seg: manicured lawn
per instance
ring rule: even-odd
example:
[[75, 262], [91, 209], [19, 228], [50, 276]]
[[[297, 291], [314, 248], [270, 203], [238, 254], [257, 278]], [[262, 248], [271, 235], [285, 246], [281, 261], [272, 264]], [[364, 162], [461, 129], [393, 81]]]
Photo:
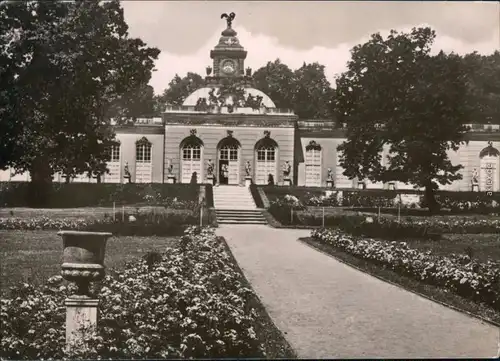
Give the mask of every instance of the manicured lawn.
[[[55, 231], [8, 231], [0, 230], [0, 242], [1, 246], [0, 259], [1, 278], [0, 293], [4, 296], [8, 291], [9, 287], [20, 282], [29, 282], [35, 284], [42, 284], [51, 276], [59, 274], [61, 265], [62, 247], [62, 241]], [[178, 238], [170, 237], [113, 237], [108, 240], [106, 248], [105, 265], [109, 268], [115, 268], [134, 258], [139, 257], [150, 251], [161, 251], [166, 247], [176, 246]]]
[[500, 235], [496, 234], [450, 234], [442, 236], [444, 237], [440, 240], [436, 241], [419, 239], [421, 240], [407, 240], [406, 243], [412, 248], [423, 250], [431, 250], [433, 254], [445, 256], [453, 253], [456, 254], [468, 254], [481, 262], [486, 262], [488, 259], [496, 261], [500, 260]]

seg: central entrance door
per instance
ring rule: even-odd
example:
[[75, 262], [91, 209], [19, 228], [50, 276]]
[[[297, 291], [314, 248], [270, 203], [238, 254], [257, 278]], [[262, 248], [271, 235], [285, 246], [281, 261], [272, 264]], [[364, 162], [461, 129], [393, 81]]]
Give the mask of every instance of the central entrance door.
[[239, 157], [240, 144], [237, 140], [231, 137], [227, 137], [221, 141], [219, 148], [218, 155], [218, 169], [219, 183], [222, 184], [235, 185], [239, 184], [239, 170], [240, 166]]

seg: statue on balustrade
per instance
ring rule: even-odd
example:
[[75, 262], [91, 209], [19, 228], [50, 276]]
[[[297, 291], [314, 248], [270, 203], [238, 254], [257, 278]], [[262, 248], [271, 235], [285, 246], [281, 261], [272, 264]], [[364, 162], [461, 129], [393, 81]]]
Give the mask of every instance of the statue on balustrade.
[[479, 175], [477, 169], [478, 168], [474, 168], [472, 174], [472, 184], [474, 185], [479, 183], [478, 180]]
[[328, 168], [327, 173], [327, 180], [332, 181], [334, 180], [334, 176], [331, 168]]
[[251, 176], [251, 165], [250, 161], [247, 161], [245, 166], [246, 176], [249, 177]]
[[124, 178], [128, 180], [128, 183], [131, 183], [131, 174], [129, 170], [128, 162], [125, 163], [124, 172]]
[[290, 161], [286, 161], [284, 165], [283, 166], [283, 174], [285, 178], [289, 178], [291, 170], [291, 166], [289, 162]]
[[211, 159], [208, 160], [207, 169], [207, 175], [209, 176], [213, 176], [214, 167], [213, 163]]

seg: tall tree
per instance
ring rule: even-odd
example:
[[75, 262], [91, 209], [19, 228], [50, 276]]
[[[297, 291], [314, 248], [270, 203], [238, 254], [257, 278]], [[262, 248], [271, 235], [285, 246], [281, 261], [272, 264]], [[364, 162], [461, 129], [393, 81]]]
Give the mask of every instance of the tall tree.
[[158, 99], [159, 104], [168, 105], [181, 106], [186, 98], [193, 92], [201, 87], [205, 86], [205, 81], [198, 73], [188, 72], [186, 76], [181, 78], [178, 74], [169, 82], [168, 87]]
[[[464, 140], [465, 124], [471, 119], [467, 83], [468, 70], [461, 57], [454, 54], [447, 55], [442, 52], [435, 56], [430, 55], [430, 49], [435, 37], [435, 32], [429, 28], [417, 28], [408, 33], [399, 33], [393, 30], [385, 40], [380, 34], [372, 35], [371, 39], [364, 44], [356, 46], [351, 50], [352, 58], [348, 64], [348, 70], [337, 79], [335, 105], [339, 119], [346, 127], [347, 140], [337, 148], [341, 152], [340, 163], [345, 169], [344, 174], [351, 178], [367, 178], [373, 181], [399, 181], [425, 188], [425, 199], [430, 211], [434, 213], [439, 207], [433, 195], [439, 184], [448, 184], [463, 177], [458, 173], [462, 166], [452, 164], [447, 154], [450, 149], [456, 151]], [[386, 144], [391, 148], [385, 166], [381, 164], [382, 148]]]
[[94, 0], [73, 2], [54, 1], [4, 2], [0, 8], [0, 127], [2, 134], [0, 168], [11, 167], [20, 172], [30, 171], [34, 195], [45, 194], [46, 185], [51, 182], [54, 171], [70, 174], [99, 171], [103, 169], [107, 156], [106, 147], [114, 136], [110, 128], [110, 112], [117, 102], [124, 101], [130, 93], [146, 85], [160, 50], [148, 47], [139, 39], [129, 38], [122, 8], [117, 0], [106, 2]]
[[293, 71], [278, 59], [273, 62], [268, 62], [265, 66], [258, 69], [253, 76], [256, 88], [262, 91], [270, 97], [276, 105], [277, 108], [284, 108], [293, 109], [296, 114], [301, 118], [327, 118], [331, 117], [332, 99], [334, 93], [326, 76], [324, 71], [325, 67], [317, 63], [308, 64], [304, 63], [302, 67]]
[[110, 108], [108, 115], [114, 119], [120, 124], [127, 123], [133, 123], [137, 118], [158, 115], [153, 87], [149, 85], [142, 84], [138, 89], [132, 89], [114, 102]]
[[323, 118], [330, 118], [332, 106], [333, 90], [330, 86], [325, 74], [325, 66], [315, 62], [316, 63], [305, 64], [294, 72], [293, 101], [295, 113], [301, 118], [312, 118], [316, 119]]
[[476, 53], [468, 54], [463, 58], [469, 70], [469, 87], [472, 99], [471, 104], [473, 104], [471, 123], [485, 124], [498, 122], [500, 118], [500, 52], [497, 51], [487, 56]]
[[294, 73], [289, 67], [281, 62], [279, 58], [273, 62], [269, 62], [264, 66], [255, 71], [253, 77], [256, 88], [262, 91], [272, 99], [277, 108], [282, 108], [293, 109], [293, 103]]

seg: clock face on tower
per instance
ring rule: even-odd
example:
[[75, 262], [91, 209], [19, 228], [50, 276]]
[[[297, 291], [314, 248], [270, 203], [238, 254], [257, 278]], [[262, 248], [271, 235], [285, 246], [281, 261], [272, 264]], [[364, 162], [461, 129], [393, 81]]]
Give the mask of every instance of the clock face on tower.
[[236, 70], [234, 61], [233, 60], [225, 59], [227, 60], [223, 60], [221, 64], [221, 68], [222, 72], [228, 75], [230, 75], [234, 74], [235, 70]]

